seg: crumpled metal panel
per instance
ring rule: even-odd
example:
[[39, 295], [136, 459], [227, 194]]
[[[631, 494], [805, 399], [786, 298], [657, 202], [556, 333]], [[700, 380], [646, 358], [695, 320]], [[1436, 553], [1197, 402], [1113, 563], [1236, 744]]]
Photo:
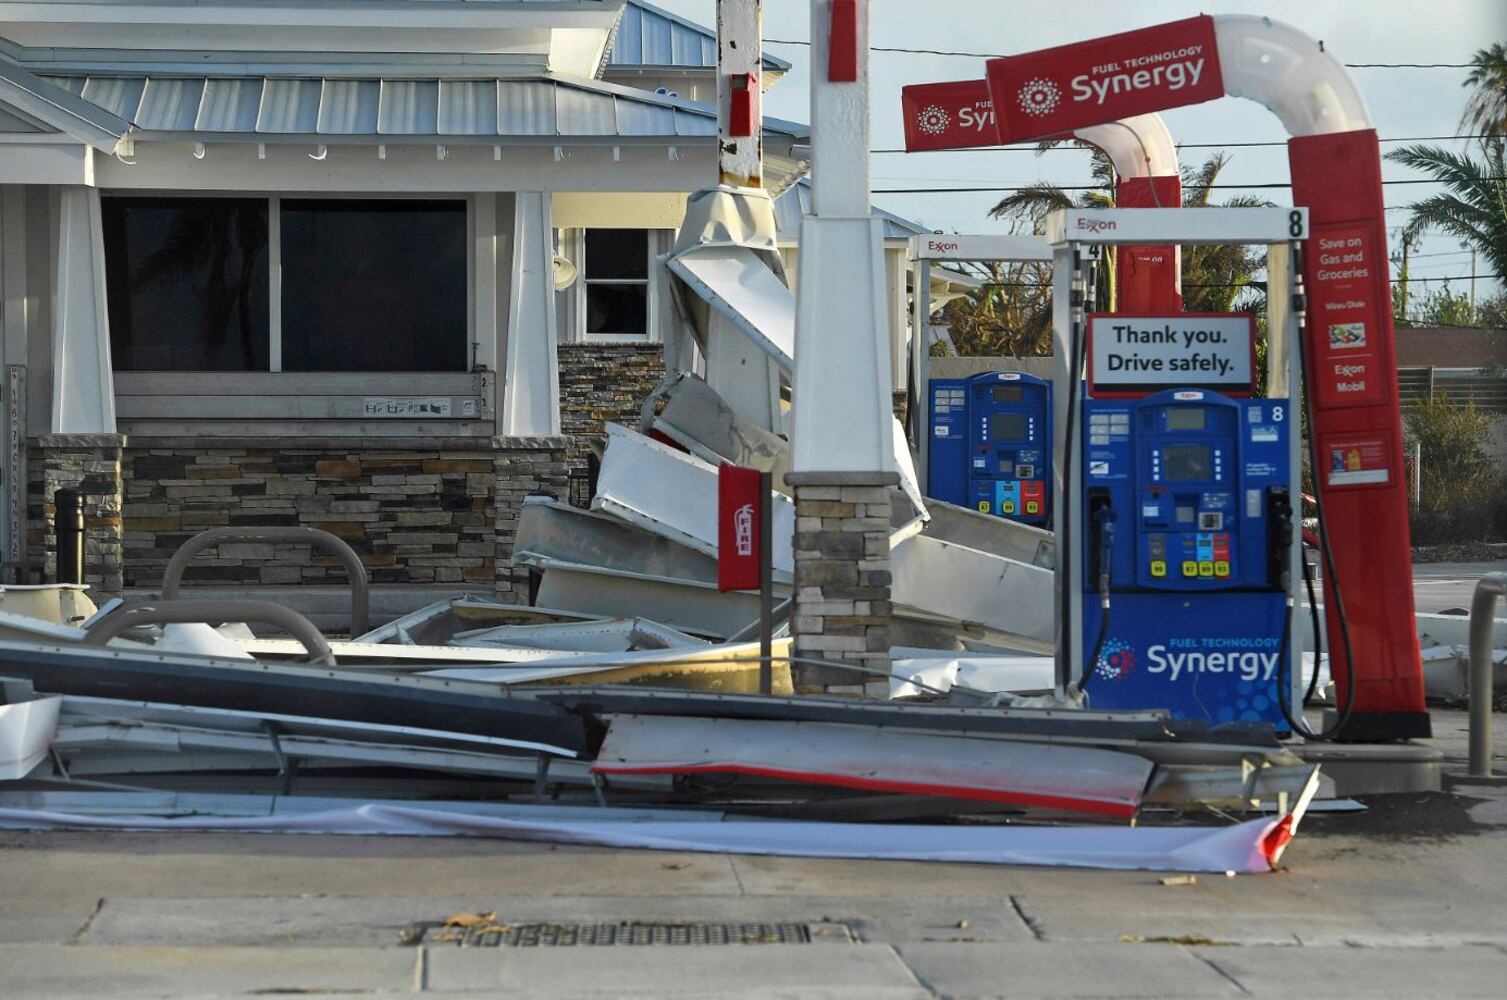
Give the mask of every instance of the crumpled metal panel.
[[455, 135], [496, 135], [498, 131], [498, 106], [497, 81], [459, 81], [441, 80], [439, 84], [437, 129], [440, 134]]
[[[709, 464], [620, 426], [609, 422], [607, 447], [603, 457], [593, 507], [706, 555], [717, 554], [717, 470]], [[794, 573], [793, 541], [795, 522], [794, 503], [786, 497], [773, 493], [773, 565], [777, 575]]]
[[325, 80], [322, 85], [321, 95], [316, 125], [317, 131], [322, 134], [351, 135], [369, 135], [376, 134], [380, 99], [380, 82], [371, 80]]
[[549, 82], [504, 80], [498, 82], [498, 118], [500, 130], [506, 135], [556, 135], [555, 84]]
[[273, 134], [289, 134], [314, 133], [317, 128], [322, 86], [320, 81], [267, 79], [264, 86], [256, 126], [257, 132]]
[[211, 79], [206, 80], [193, 128], [199, 131], [244, 133], [255, 132], [264, 80], [258, 79]]
[[146, 81], [141, 101], [133, 121], [136, 126], [144, 130], [173, 132], [193, 132], [206, 80], [202, 79], [179, 79], [152, 77]]
[[700, 773], [735, 773], [865, 790], [943, 796], [1129, 819], [1135, 815], [1156, 765], [1134, 754], [1079, 746], [1041, 744], [911, 732], [888, 728], [796, 722], [615, 715], [591, 770], [601, 774]]
[[438, 113], [438, 82], [430, 80], [389, 80], [382, 80], [378, 119], [378, 133], [386, 135], [437, 135]]
[[609, 135], [617, 133], [617, 121], [614, 97], [581, 89], [557, 86], [555, 90], [556, 100], [557, 128], [560, 135]]

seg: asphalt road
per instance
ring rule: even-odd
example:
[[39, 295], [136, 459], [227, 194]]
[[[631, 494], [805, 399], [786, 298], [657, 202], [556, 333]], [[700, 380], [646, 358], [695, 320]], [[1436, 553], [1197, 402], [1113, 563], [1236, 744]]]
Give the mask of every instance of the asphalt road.
[[[1415, 564], [1414, 569], [1415, 606], [1417, 611], [1436, 613], [1451, 609], [1469, 609], [1476, 582], [1486, 573], [1507, 571], [1507, 561], [1495, 562], [1437, 563]], [[1507, 611], [1499, 610], [1498, 617], [1507, 617]]]

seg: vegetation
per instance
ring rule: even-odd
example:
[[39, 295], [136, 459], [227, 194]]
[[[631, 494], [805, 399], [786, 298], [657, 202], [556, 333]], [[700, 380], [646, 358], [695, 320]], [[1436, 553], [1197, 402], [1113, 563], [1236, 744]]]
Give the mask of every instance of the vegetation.
[[1440, 397], [1420, 401], [1405, 410], [1405, 435], [1410, 456], [1416, 446], [1419, 457], [1419, 497], [1409, 504], [1413, 544], [1422, 545], [1487, 540], [1507, 533], [1507, 481], [1486, 449], [1496, 417], [1470, 402], [1461, 405]]
[[[986, 285], [965, 298], [950, 303], [941, 313], [960, 355], [1032, 356], [1050, 354], [1051, 267], [1041, 264], [992, 264], [981, 269]], [[1266, 261], [1260, 249], [1237, 246], [1183, 247], [1182, 266], [1185, 308], [1194, 311], [1227, 311], [1244, 307], [1263, 311], [1264, 301], [1259, 280]], [[1060, 209], [1076, 207], [1114, 207], [1115, 174], [1109, 159], [1095, 149], [1091, 168], [1096, 187], [1074, 197], [1060, 187], [1043, 182], [1020, 190], [1001, 200], [989, 215], [1010, 221], [1012, 232], [1040, 232], [1047, 214]], [[1192, 208], [1213, 205], [1214, 184], [1230, 158], [1222, 152], [1183, 172], [1183, 204]], [[1095, 289], [1095, 309], [1108, 310], [1113, 299], [1113, 266], [1105, 267]], [[1238, 197], [1218, 203], [1225, 206], [1244, 207], [1270, 204], [1258, 198]]]

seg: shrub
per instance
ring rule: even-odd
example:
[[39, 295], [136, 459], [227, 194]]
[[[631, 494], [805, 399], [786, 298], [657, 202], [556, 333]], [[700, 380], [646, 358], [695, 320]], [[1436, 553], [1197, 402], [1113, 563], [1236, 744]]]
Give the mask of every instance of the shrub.
[[1409, 504], [1413, 542], [1420, 545], [1483, 541], [1507, 528], [1507, 502], [1503, 502], [1507, 483], [1485, 448], [1495, 417], [1469, 401], [1461, 405], [1439, 397], [1420, 401], [1409, 408], [1405, 416], [1405, 434], [1410, 446], [1417, 444], [1420, 454], [1420, 486], [1418, 502]]

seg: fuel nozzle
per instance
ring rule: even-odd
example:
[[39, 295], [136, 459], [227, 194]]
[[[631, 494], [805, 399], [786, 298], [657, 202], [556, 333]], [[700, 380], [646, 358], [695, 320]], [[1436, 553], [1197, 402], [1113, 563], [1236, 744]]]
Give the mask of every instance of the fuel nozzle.
[[1101, 606], [1107, 610], [1110, 605], [1111, 558], [1113, 550], [1116, 519], [1117, 515], [1106, 494], [1101, 493], [1090, 497], [1090, 515], [1093, 532], [1098, 542], [1095, 558]]
[[1267, 506], [1268, 528], [1268, 578], [1272, 585], [1285, 591], [1289, 589], [1291, 580], [1289, 555], [1294, 536], [1293, 510], [1289, 493], [1285, 488], [1273, 488], [1268, 491]]

